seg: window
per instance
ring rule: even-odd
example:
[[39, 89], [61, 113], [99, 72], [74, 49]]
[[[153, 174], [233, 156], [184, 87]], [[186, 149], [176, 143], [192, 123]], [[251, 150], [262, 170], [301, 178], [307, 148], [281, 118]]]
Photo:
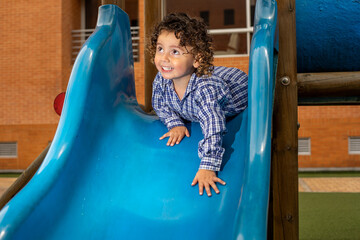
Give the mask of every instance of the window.
[[[98, 9], [101, 5], [101, 1], [97, 0], [81, 0], [81, 11], [79, 15], [80, 17], [80, 29], [76, 29], [72, 30], [72, 64], [74, 63], [77, 56], [80, 50], [85, 42], [88, 38], [94, 31], [96, 26], [98, 15]], [[126, 13], [128, 14], [131, 25], [130, 27], [131, 31], [132, 42], [133, 50], [133, 57], [135, 62], [139, 61], [139, 43], [140, 45], [138, 18], [138, 0], [127, 0], [123, 1]]]
[[214, 53], [215, 57], [227, 57], [248, 56], [250, 52], [250, 46], [253, 29], [252, 24], [253, 15], [251, 9], [254, 9], [257, 0], [222, 1], [220, 5], [218, 0], [185, 0], [181, 1], [173, 0], [162, 0], [163, 9], [161, 14], [165, 15], [172, 12], [185, 12], [192, 16], [203, 18], [208, 25], [209, 32], [212, 36], [215, 50]]
[[251, 26], [254, 26], [254, 20], [255, 12], [256, 0], [250, 0], [250, 8]]
[[209, 11], [200, 11], [200, 16], [209, 27]]
[[15, 142], [4, 142], [0, 143], [0, 158], [17, 158], [17, 143]]
[[311, 142], [310, 138], [299, 138], [298, 141], [298, 155], [311, 155]]
[[349, 154], [360, 154], [360, 136], [355, 136], [357, 137], [350, 137], [348, 138], [349, 146]]
[[233, 25], [235, 24], [234, 15], [235, 15], [234, 13], [234, 9], [225, 9], [224, 12], [224, 23], [225, 27], [227, 25]]

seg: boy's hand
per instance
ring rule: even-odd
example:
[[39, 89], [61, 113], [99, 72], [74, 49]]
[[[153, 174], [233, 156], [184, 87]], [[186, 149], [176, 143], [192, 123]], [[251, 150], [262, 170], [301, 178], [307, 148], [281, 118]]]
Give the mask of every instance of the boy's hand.
[[216, 185], [216, 181], [217, 182], [223, 185], [227, 184], [224, 181], [217, 177], [215, 172], [210, 170], [199, 169], [191, 185], [194, 186], [198, 183], [199, 185], [199, 194], [202, 195], [203, 195], [203, 188], [205, 187], [206, 192], [209, 197], [211, 196], [211, 190], [210, 188], [211, 186], [218, 195], [220, 192], [217, 187]]
[[191, 137], [190, 136], [188, 129], [184, 126], [179, 126], [172, 128], [172, 129], [161, 137], [159, 139], [161, 140], [167, 137], [169, 137], [167, 144], [167, 146], [174, 146], [175, 144], [179, 144], [186, 134], [187, 137]]

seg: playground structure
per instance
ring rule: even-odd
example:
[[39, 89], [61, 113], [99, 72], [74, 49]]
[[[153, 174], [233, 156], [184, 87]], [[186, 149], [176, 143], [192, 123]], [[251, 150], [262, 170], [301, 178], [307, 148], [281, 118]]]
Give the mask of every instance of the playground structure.
[[[188, 125], [192, 135], [173, 149], [158, 140], [158, 135], [166, 129], [156, 116], [149, 115], [142, 111], [136, 101], [133, 68], [130, 28], [127, 15], [115, 5], [105, 5], [100, 8], [97, 29], [84, 45], [77, 58], [72, 71], [60, 120], [56, 134], [44, 161], [31, 180], [0, 212], [2, 239], [63, 239], [66, 228], [66, 238], [75, 239], [145, 239], [221, 239], [248, 238], [265, 239], [267, 234], [267, 211], [270, 174], [271, 126], [273, 90], [276, 17], [276, 4], [267, 5], [259, 3], [255, 22], [271, 27], [259, 27], [255, 33], [249, 79], [249, 108], [227, 123], [228, 133], [224, 138], [225, 155], [223, 170], [218, 174], [227, 181], [227, 185], [220, 188], [221, 193], [210, 198], [199, 196], [198, 189], [189, 184], [198, 167], [197, 144], [202, 135], [199, 124], [193, 123]], [[263, 81], [254, 81], [250, 79], [263, 79]]]
[[[297, 81], [295, 23], [295, 1], [290, 2], [278, 1], [279, 39], [279, 56], [274, 111], [273, 134], [272, 173], [272, 182], [270, 191], [269, 232], [269, 238], [280, 239], [298, 239], [297, 190], [297, 123], [298, 87], [303, 86], [303, 89], [309, 89], [306, 93], [316, 97], [316, 101], [314, 101], [314, 97], [307, 101], [307, 104], [316, 104], [318, 99], [316, 95], [315, 87], [308, 87], [313, 85], [311, 74]], [[252, 210], [257, 208], [257, 204], [265, 199], [255, 201], [253, 199], [248, 199], [248, 203], [241, 203], [235, 223], [241, 223], [238, 225], [239, 229], [227, 234], [234, 236], [242, 236], [246, 239], [250, 238], [251, 234], [257, 234], [258, 239], [264, 239], [264, 234], [266, 234], [266, 214], [264, 216], [264, 204], [260, 215], [257, 220], [251, 221]], [[340, 77], [351, 74], [356, 77], [348, 77], [350, 84], [334, 80], [337, 84], [333, 85], [332, 91], [340, 97], [342, 101], [350, 99], [356, 103], [356, 98], [360, 88], [357, 73], [341, 73]], [[261, 168], [264, 172], [259, 179], [251, 177], [250, 173], [255, 174], [245, 168], [242, 170], [248, 181], [244, 180], [243, 185], [244, 192], [241, 199], [246, 199], [246, 191], [254, 191], [257, 189], [253, 184], [260, 184], [261, 192], [266, 197], [266, 185], [269, 178], [269, 167]], [[46, 173], [45, 169], [54, 169], [47, 166], [55, 163], [48, 158], [44, 163], [28, 186], [13, 200], [21, 202], [21, 195], [26, 196], [34, 192], [28, 189], [40, 188], [44, 189], [44, 186], [36, 185], [36, 181], [41, 183], [41, 177]], [[271, 13], [272, 9], [269, 5], [274, 6], [274, 1], [257, 1], [262, 3], [260, 8], [257, 7], [257, 12], [263, 13], [262, 18], [259, 17], [254, 29], [260, 29], [262, 33], [267, 29], [270, 33], [269, 26], [273, 30], [274, 24], [270, 24], [266, 22], [272, 14], [264, 14], [266, 10]], [[257, 65], [252, 64], [249, 71], [250, 79], [259, 78], [251, 68], [261, 68]], [[244, 137], [244, 133], [240, 131], [235, 139], [250, 141], [250, 137]], [[257, 232], [251, 232], [252, 228], [248, 226], [240, 225], [246, 222], [250, 222], [246, 224], [255, 224], [259, 231]], [[253, 112], [250, 105], [248, 112], [239, 118], [251, 117]], [[259, 38], [254, 37], [253, 44], [254, 49], [258, 49], [256, 43]], [[268, 118], [260, 118], [263, 122], [268, 124], [272, 121]], [[300, 94], [304, 95], [304, 91], [299, 89], [300, 102], [303, 100]], [[323, 94], [321, 100], [327, 99], [330, 96]], [[269, 92], [272, 88], [270, 82], [266, 88]], [[328, 92], [328, 83], [326, 87], [322, 87], [323, 91]], [[11, 234], [11, 227], [15, 226], [10, 224], [8, 233]], [[251, 89], [256, 91], [260, 89], [255, 86]], [[251, 135], [261, 139], [259, 134]], [[7, 214], [12, 216], [17, 214], [11, 214], [11, 209]], [[8, 206], [15, 205], [12, 200]], [[334, 99], [335, 94], [332, 94], [330, 100]], [[246, 214], [246, 211], [251, 211], [251, 214]], [[259, 106], [259, 99], [255, 98]], [[44, 191], [40, 194], [45, 194], [48, 192]], [[196, 138], [196, 133], [191, 136]], [[49, 180], [49, 178], [42, 177], [43, 179]], [[247, 227], [250, 232], [245, 232]], [[252, 50], [252, 56], [256, 51]], [[340, 87], [343, 91], [337, 91]], [[62, 117], [63, 120], [70, 117]], [[226, 168], [222, 174], [226, 174]], [[270, 97], [269, 103], [273, 102]], [[224, 217], [229, 221], [228, 216]], [[147, 1], [150, 5], [152, 1]], [[243, 169], [238, 166], [238, 170]], [[191, 234], [195, 237], [196, 233]], [[145, 196], [151, 194], [142, 194]], [[29, 205], [23, 207], [29, 208]], [[283, 121], [284, 118], [289, 120]], [[2, 215], [6, 212], [3, 210]], [[22, 218], [28, 217], [23, 215]], [[334, 74], [326, 74], [333, 76]], [[243, 121], [239, 119], [235, 121]], [[230, 160], [227, 164], [231, 164]], [[33, 204], [37, 204], [35, 200]], [[19, 221], [18, 217], [15, 221]], [[258, 168], [256, 174], [258, 174]]]

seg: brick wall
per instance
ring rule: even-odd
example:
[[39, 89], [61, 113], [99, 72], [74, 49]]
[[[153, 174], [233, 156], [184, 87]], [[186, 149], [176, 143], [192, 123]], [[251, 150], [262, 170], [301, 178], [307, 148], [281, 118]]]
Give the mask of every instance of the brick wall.
[[46, 147], [53, 138], [56, 129], [56, 125], [50, 124], [45, 124], [37, 125], [32, 124], [30, 125], [20, 125], [4, 126], [0, 126], [0, 142], [17, 142], [18, 154], [17, 158], [0, 158], [0, 169], [26, 169], [32, 162]]
[[61, 11], [61, 1], [1, 1], [0, 10], [0, 42], [1, 46], [0, 71], [1, 75], [0, 84], [0, 125], [57, 123], [58, 119], [52, 108], [53, 101], [57, 93], [61, 91], [62, 70], [61, 65]]
[[360, 167], [360, 154], [348, 154], [348, 137], [353, 136], [360, 136], [360, 106], [302, 106], [298, 108], [298, 117], [300, 125], [299, 134], [299, 138], [311, 137], [311, 155], [307, 156], [299, 156], [299, 168], [320, 168], [343, 167]]
[[0, 47], [1, 51], [0, 64], [0, 142], [18, 142], [18, 158], [0, 158], [0, 169], [24, 169], [37, 157], [53, 138], [59, 118], [53, 108], [53, 102], [58, 93], [65, 91], [72, 67], [71, 60], [71, 30], [79, 28], [80, 24], [80, 0], [46, 1], [0, 1]]
[[215, 58], [214, 61], [214, 65], [216, 66], [235, 67], [240, 69], [246, 73], [248, 74], [249, 62], [249, 61], [248, 57], [228, 57], [224, 58]]
[[72, 57], [72, 40], [71, 31], [77, 29], [81, 29], [81, 0], [62, 0], [61, 15], [61, 20], [62, 24], [61, 27], [61, 51], [59, 45], [59, 54], [61, 54], [61, 86], [60, 88], [61, 92], [66, 90], [68, 82], [71, 72], [73, 64]]

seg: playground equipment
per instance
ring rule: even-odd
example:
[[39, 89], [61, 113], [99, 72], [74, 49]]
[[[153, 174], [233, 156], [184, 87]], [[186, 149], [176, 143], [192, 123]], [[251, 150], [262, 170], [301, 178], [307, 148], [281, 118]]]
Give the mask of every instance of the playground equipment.
[[[278, 0], [279, 48], [278, 65], [276, 77], [273, 122], [271, 181], [269, 211], [269, 239], [299, 239], [298, 190], [297, 132], [298, 128], [297, 110], [298, 105], [341, 104], [359, 104], [360, 82], [360, 65], [356, 64], [356, 69], [350, 62], [360, 62], [355, 53], [360, 51], [359, 17], [360, 5], [358, 1], [339, 0], [334, 4], [324, 0], [315, 1], [301, 0], [292, 0], [288, 1]], [[305, 58], [310, 58], [324, 67], [320, 73], [315, 69], [304, 69], [310, 65]], [[339, 54], [353, 60], [341, 62], [334, 59]], [[341, 41], [337, 34], [345, 32], [346, 40]], [[332, 68], [335, 61], [342, 68]], [[350, 72], [333, 72], [342, 70]], [[344, 45], [353, 46], [350, 49]], [[303, 51], [306, 47], [307, 52]]]
[[[57, 133], [45, 161], [28, 185], [0, 212], [1, 237], [6, 240], [24, 237], [58, 239], [64, 237], [65, 230], [68, 238], [118, 238], [122, 236], [135, 239], [143, 237], [161, 239], [184, 237], [210, 239], [266, 239], [267, 197], [270, 191], [268, 234], [268, 239], [298, 239], [297, 146], [297, 104], [358, 104], [360, 88], [359, 72], [307, 73], [317, 69], [305, 69], [309, 53], [317, 64], [329, 64], [321, 71], [359, 71], [355, 52], [359, 49], [359, 33], [357, 13], [360, 5], [358, 1], [337, 1], [336, 7], [326, 5], [325, 1], [315, 1], [297, 0], [284, 1], [279, 0], [277, 16], [275, 1], [257, 0], [255, 30], [250, 59], [249, 79], [250, 101], [248, 110], [229, 122], [230, 135], [225, 138], [225, 146], [230, 154], [220, 175], [229, 185], [220, 188], [221, 194], [209, 198], [197, 196], [196, 189], [189, 186], [198, 163], [194, 154], [190, 152], [200, 137], [199, 125], [191, 124], [192, 136], [170, 151], [162, 144], [157, 142], [158, 134], [164, 130], [154, 117], [144, 114], [137, 106], [134, 96], [131, 67], [131, 61], [126, 57], [130, 48], [122, 36], [128, 34], [114, 22], [107, 11], [123, 19], [124, 15], [113, 7], [105, 6], [96, 32], [84, 47], [74, 68], [68, 90], [68, 95]], [[332, 23], [331, 27], [337, 26], [337, 30], [350, 25], [345, 32], [351, 34], [340, 41], [327, 41], [328, 58], [321, 58], [320, 48], [321, 38], [314, 45], [303, 43], [312, 37], [328, 37], [325, 24], [310, 34], [305, 31], [312, 30], [303, 13], [324, 17]], [[279, 52], [275, 91], [272, 131], [271, 185], [269, 190], [270, 153], [269, 148], [272, 94], [274, 70], [274, 38], [276, 17], [279, 24]], [[347, 41], [347, 50], [328, 51]], [[329, 69], [330, 63], [340, 64], [345, 68]], [[330, 61], [332, 54], [349, 57]], [[142, 173], [142, 181], [132, 176]], [[345, 7], [346, 14], [337, 13]], [[122, 46], [115, 45], [121, 38]], [[295, 7], [299, 13], [295, 20]], [[319, 29], [326, 32], [317, 35]], [[130, 137], [136, 132], [138, 138]], [[113, 55], [123, 51], [123, 55]], [[324, 22], [316, 21], [319, 26]], [[144, 1], [148, 4], [156, 1]], [[294, 31], [298, 31], [298, 40]], [[265, 81], [253, 81], [261, 78]]]
[[184, 140], [177, 147], [170, 148], [158, 140], [159, 134], [167, 130], [156, 117], [145, 113], [136, 104], [130, 29], [127, 15], [115, 5], [101, 6], [96, 30], [83, 47], [75, 63], [70, 79], [59, 125], [51, 146], [42, 164], [32, 179], [0, 212], [0, 239], [176, 239], [265, 239], [267, 234], [267, 222], [270, 170], [270, 145], [275, 62], [276, 2], [258, 1], [255, 20], [255, 30], [251, 52], [249, 79], [249, 108], [227, 123], [228, 133], [224, 138], [226, 153], [220, 177], [226, 180], [227, 185], [220, 187], [221, 194], [210, 197], [199, 196], [197, 187], [191, 187], [190, 183], [198, 167], [197, 144], [202, 136], [199, 124], [192, 123], [187, 126], [191, 131], [191, 137]]
[[350, 1], [342, 0], [331, 3], [323, 0], [321, 1], [297, 0], [296, 3], [296, 35], [299, 105], [328, 104], [359, 104], [360, 100], [360, 58], [356, 55], [360, 50], [360, 19], [358, 15], [360, 10], [360, 5], [359, 1]]

